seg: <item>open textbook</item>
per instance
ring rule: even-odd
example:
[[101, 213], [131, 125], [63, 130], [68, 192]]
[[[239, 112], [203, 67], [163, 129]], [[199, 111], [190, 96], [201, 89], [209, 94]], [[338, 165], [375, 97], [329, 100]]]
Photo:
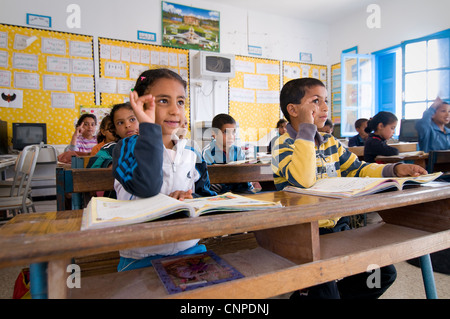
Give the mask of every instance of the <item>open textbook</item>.
[[209, 197], [198, 198], [181, 201], [160, 193], [155, 196], [143, 199], [131, 200], [118, 200], [102, 197], [93, 197], [83, 212], [81, 230], [103, 228], [122, 225], [132, 224], [150, 221], [165, 217], [180, 212], [182, 212], [191, 217], [196, 217], [203, 214], [225, 212], [258, 210], [266, 208], [281, 207], [280, 203], [250, 199], [246, 197], [230, 193]]
[[329, 197], [342, 198], [371, 194], [392, 188], [395, 188], [399, 190], [403, 189], [404, 185], [428, 183], [438, 178], [443, 172], [438, 172], [432, 174], [422, 175], [415, 177], [402, 177], [382, 178], [360, 177], [335, 177], [320, 179], [314, 185], [309, 188], [302, 188], [291, 186], [287, 186], [282, 190], [305, 194]]

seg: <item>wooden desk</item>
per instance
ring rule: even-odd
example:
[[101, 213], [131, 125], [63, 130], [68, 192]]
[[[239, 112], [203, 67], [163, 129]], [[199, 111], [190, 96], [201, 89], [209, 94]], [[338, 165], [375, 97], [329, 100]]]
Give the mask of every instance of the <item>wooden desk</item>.
[[[417, 150], [417, 143], [392, 143], [387, 145], [394, 147], [398, 149], [400, 153], [407, 152], [412, 152]], [[355, 147], [348, 147], [348, 150], [357, 155], [360, 160], [364, 160], [364, 146], [357, 146]]]
[[[5, 267], [44, 262], [48, 267], [48, 297], [97, 298], [266, 298], [366, 271], [369, 264], [384, 266], [445, 249], [450, 247], [450, 184], [439, 187], [420, 187], [386, 193], [348, 199], [336, 199], [310, 196], [285, 192], [269, 192], [250, 196], [264, 200], [279, 201], [287, 207], [250, 212], [232, 213], [162, 221], [97, 230], [79, 231], [81, 211], [56, 212], [18, 215], [0, 229], [0, 267]], [[258, 243], [256, 248], [245, 250], [231, 251], [221, 256], [243, 273], [246, 278], [173, 295], [167, 295], [153, 268], [140, 269], [126, 272], [81, 278], [83, 288], [66, 290], [67, 268], [71, 258], [135, 247], [154, 245], [196, 238], [205, 238], [253, 231]], [[343, 232], [319, 236], [317, 220], [337, 216], [347, 216], [378, 211], [386, 222]], [[41, 278], [32, 272], [32, 278]], [[430, 267], [426, 274], [433, 274]]]
[[[83, 193], [97, 191], [105, 191], [114, 189], [114, 180], [111, 168], [86, 169], [80, 168], [69, 168], [63, 164], [56, 168], [57, 192], [57, 211], [71, 209], [71, 204], [66, 195], [74, 193]], [[238, 165], [212, 165], [208, 166], [208, 171], [211, 183], [229, 183], [252, 182], [269, 182], [273, 185], [273, 175], [270, 164], [240, 164]]]
[[422, 167], [426, 169], [427, 165], [428, 153], [426, 153], [419, 155], [405, 155], [401, 153], [398, 154], [400, 155], [388, 156], [383, 156], [379, 155], [374, 159], [378, 162], [388, 163], [409, 162], [413, 162], [413, 163]]

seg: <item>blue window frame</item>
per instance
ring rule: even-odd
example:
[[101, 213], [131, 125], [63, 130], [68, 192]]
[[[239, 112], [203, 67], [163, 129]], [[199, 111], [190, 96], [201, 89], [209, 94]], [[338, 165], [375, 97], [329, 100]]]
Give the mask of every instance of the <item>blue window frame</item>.
[[437, 96], [448, 102], [450, 98], [450, 29], [449, 29], [424, 37], [402, 42], [403, 70], [402, 77], [404, 92], [404, 96], [402, 106], [402, 112], [403, 118], [408, 119], [421, 118], [424, 110], [431, 105]]

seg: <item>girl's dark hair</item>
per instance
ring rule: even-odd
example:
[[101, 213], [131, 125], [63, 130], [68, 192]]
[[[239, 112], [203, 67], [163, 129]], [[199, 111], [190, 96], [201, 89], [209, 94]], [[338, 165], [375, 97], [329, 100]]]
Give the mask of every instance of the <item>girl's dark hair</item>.
[[99, 131], [97, 135], [97, 142], [100, 143], [106, 139], [106, 137], [102, 132], [101, 130], [109, 130], [110, 128], [111, 119], [110, 115], [106, 115], [102, 120], [100, 126]]
[[301, 78], [299, 79], [295, 79], [291, 80], [284, 85], [281, 91], [280, 96], [280, 107], [283, 114], [286, 119], [290, 122], [290, 116], [287, 110], [287, 105], [291, 103], [294, 104], [300, 104], [302, 99], [306, 93], [306, 89], [313, 87], [318, 86], [326, 87], [320, 80], [313, 78]]
[[372, 118], [367, 122], [367, 127], [365, 128], [365, 132], [368, 133], [372, 133], [370, 132], [376, 131], [377, 128], [379, 123], [381, 123], [385, 126], [394, 122], [398, 121], [398, 119], [395, 114], [391, 113], [391, 112], [382, 111], [378, 113]]
[[134, 112], [132, 107], [130, 103], [128, 102], [124, 103], [122, 103], [113, 105], [113, 106], [109, 115], [111, 120], [109, 125], [109, 129], [112, 134], [118, 139], [120, 139], [120, 136], [117, 135], [116, 132], [114, 117], [116, 112], [121, 109], [124, 108], [128, 109]]
[[153, 69], [145, 71], [139, 76], [136, 82], [134, 89], [138, 94], [138, 96], [142, 96], [146, 94], [151, 87], [153, 86], [156, 81], [162, 78], [178, 80], [183, 86], [186, 91], [187, 84], [186, 81], [182, 79], [180, 75], [179, 75], [173, 71], [163, 68], [159, 69]]
[[76, 126], [78, 127], [79, 126], [83, 123], [84, 119], [88, 117], [93, 118], [95, 122], [96, 125], [97, 123], [97, 119], [95, 115], [93, 114], [85, 114], [81, 115], [77, 122]]

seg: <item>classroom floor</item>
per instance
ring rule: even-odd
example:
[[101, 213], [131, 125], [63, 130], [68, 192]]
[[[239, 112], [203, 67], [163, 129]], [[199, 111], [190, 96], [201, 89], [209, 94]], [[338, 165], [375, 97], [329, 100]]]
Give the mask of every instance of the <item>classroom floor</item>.
[[[426, 299], [420, 268], [416, 267], [405, 262], [401, 262], [395, 265], [397, 272], [397, 279], [381, 298], [382, 299]], [[8, 299], [12, 298], [15, 281], [20, 271], [23, 267], [0, 268], [0, 299]], [[434, 272], [437, 294], [440, 299], [450, 299], [450, 275]], [[36, 201], [35, 205], [38, 212], [56, 211], [56, 200], [50, 200], [48, 201]], [[375, 214], [368, 214], [368, 223], [374, 223], [379, 222], [379, 217]], [[279, 298], [288, 298], [289, 294], [279, 296]]]

